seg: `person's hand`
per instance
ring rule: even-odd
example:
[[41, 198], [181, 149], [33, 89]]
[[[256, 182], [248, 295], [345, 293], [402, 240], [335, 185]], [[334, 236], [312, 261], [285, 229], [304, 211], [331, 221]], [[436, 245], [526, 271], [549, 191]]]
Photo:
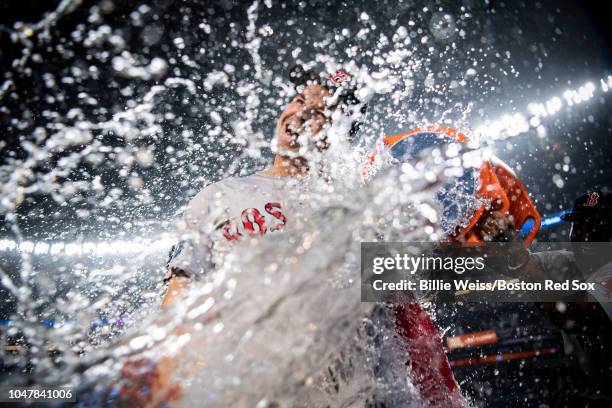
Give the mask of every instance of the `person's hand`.
[[475, 229], [477, 236], [482, 240], [486, 242], [509, 242], [513, 241], [517, 234], [517, 231], [512, 216], [504, 214], [499, 211], [492, 211], [484, 219], [479, 222]]
[[476, 227], [475, 231], [479, 238], [486, 242], [506, 242], [511, 244], [501, 247], [504, 256], [500, 258], [504, 261], [499, 265], [499, 270], [505, 270], [505, 272], [514, 275], [516, 271], [520, 271], [530, 262], [530, 256], [529, 252], [522, 242], [515, 242], [519, 234], [511, 215], [506, 215], [499, 211], [493, 211], [486, 216]]
[[119, 391], [119, 396], [122, 406], [137, 407], [148, 407], [171, 406], [179, 402], [181, 397], [181, 386], [173, 382], [171, 377], [176, 365], [175, 361], [168, 357], [163, 357], [156, 361], [146, 358], [141, 358], [133, 360], [128, 360], [123, 366], [120, 371], [121, 377]]
[[174, 276], [168, 281], [166, 293], [162, 299], [161, 308], [163, 310], [168, 308], [185, 290], [191, 283], [191, 279], [187, 277], [178, 275]]

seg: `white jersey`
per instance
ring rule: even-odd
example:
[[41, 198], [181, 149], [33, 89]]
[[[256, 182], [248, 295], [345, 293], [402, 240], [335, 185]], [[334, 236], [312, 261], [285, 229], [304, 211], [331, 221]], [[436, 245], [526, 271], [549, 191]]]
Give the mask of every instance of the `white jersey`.
[[255, 236], [282, 232], [291, 222], [291, 215], [283, 198], [287, 198], [287, 189], [291, 181], [296, 182], [288, 177], [275, 177], [256, 174], [244, 177], [232, 177], [207, 186], [190, 201], [179, 224], [181, 239], [171, 252], [166, 280], [174, 274], [197, 278], [211, 270], [218, 262], [222, 262], [221, 256], [233, 243]]
[[595, 290], [588, 291], [601, 305], [611, 321], [612, 321], [612, 261], [602, 267], [591, 276], [586, 282], [594, 283]]
[[[539, 268], [544, 271], [544, 276], [548, 279], [553, 279], [559, 281], [571, 280], [582, 275], [577, 264], [573, 253], [566, 250], [555, 250], [553, 251], [544, 251], [531, 254], [532, 258], [537, 260], [539, 264]], [[594, 289], [588, 291], [600, 304], [610, 319], [612, 320], [612, 262], [603, 266], [589, 277], [586, 282], [594, 284]]]
[[538, 263], [537, 267], [543, 271], [546, 279], [552, 279], [558, 282], [574, 279], [582, 275], [580, 272], [575, 260], [574, 254], [570, 251], [566, 250], [551, 250], [531, 253], [531, 259], [535, 259]]

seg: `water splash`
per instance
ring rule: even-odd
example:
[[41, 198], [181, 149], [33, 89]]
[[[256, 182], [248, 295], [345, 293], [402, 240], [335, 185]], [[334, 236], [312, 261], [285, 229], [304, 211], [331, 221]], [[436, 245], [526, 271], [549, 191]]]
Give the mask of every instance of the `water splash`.
[[[433, 162], [406, 163], [394, 171], [382, 171], [364, 186], [360, 167], [380, 136], [429, 123], [449, 124], [469, 131], [475, 115], [503, 89], [511, 88], [519, 73], [505, 48], [491, 43], [491, 35], [478, 29], [487, 26], [487, 13], [466, 2], [456, 10], [401, 1], [387, 7], [343, 7], [316, 1], [283, 6], [271, 1], [254, 2], [242, 9], [227, 1], [209, 5], [157, 1], [151, 6], [104, 1], [89, 8], [81, 1], [64, 1], [37, 23], [19, 22], [4, 30], [16, 51], [0, 86], [1, 111], [7, 137], [0, 142], [0, 212], [4, 217], [4, 242], [8, 242], [0, 277], [16, 308], [9, 313], [13, 325], [1, 333], [5, 342], [22, 346], [16, 354], [2, 351], [3, 361], [17, 371], [29, 368], [22, 376], [2, 377], [3, 382], [71, 383], [84, 389], [97, 382], [105, 391], [115, 383], [126, 358], [155, 357], [165, 351], [181, 358], [177, 374], [192, 379], [183, 386], [185, 396], [227, 407], [244, 401], [297, 406], [297, 402], [349, 404], [355, 395], [363, 401], [393, 386], [409, 401], [418, 401], [409, 383], [395, 384], [387, 378], [374, 381], [370, 358], [381, 358], [378, 351], [365, 352], [374, 340], [365, 334], [371, 324], [378, 336], [386, 337], [384, 324], [373, 322], [374, 306], [359, 303], [355, 262], [359, 257], [356, 242], [370, 240], [438, 240], [441, 236], [435, 191], [451, 169], [464, 166], [438, 155]], [[280, 109], [294, 93], [285, 73], [296, 62], [328, 72], [346, 68], [360, 84], [359, 98], [369, 103], [366, 123], [354, 146], [344, 142], [348, 122], [336, 118], [328, 132], [333, 147], [326, 154], [305, 150], [316, 175], [306, 190], [312, 213], [302, 230], [250, 247], [248, 257], [231, 256], [207, 283], [166, 316], [157, 316], [166, 251], [174, 232], [173, 214], [206, 184], [230, 175], [248, 174], [267, 165], [271, 157], [270, 138]], [[481, 141], [522, 134], [530, 127], [513, 117], [477, 128]], [[336, 358], [343, 368], [347, 354], [354, 358], [355, 371], [339, 392], [331, 392], [325, 372]], [[190, 335], [168, 336], [177, 325], [192, 328]], [[91, 326], [91, 321], [115, 321], [120, 316], [125, 324]], [[579, 88], [565, 100], [583, 101]], [[544, 112], [561, 109], [551, 100]], [[604, 92], [611, 86], [608, 76], [600, 85]], [[53, 318], [52, 330], [38, 323]], [[543, 125], [530, 118], [531, 129]], [[60, 250], [58, 242], [75, 244]], [[388, 374], [397, 369], [390, 360]], [[51, 347], [62, 356], [49, 355]], [[117, 244], [126, 251], [113, 252]]]

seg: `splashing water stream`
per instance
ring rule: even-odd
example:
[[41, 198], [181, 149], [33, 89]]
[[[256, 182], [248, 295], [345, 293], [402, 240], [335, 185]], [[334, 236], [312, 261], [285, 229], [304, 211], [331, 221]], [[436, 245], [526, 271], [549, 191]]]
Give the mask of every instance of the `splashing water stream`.
[[[434, 241], [442, 238], [436, 193], [454, 169], [472, 166], [474, 151], [486, 155], [495, 142], [526, 134], [542, 136], [545, 118], [562, 108], [556, 103], [530, 105], [531, 120], [490, 119], [479, 107], [500, 100], [499, 89], [509, 89], [519, 75], [509, 51], [486, 41], [486, 35], [470, 28], [484, 26], [488, 13], [467, 2], [459, 7], [419, 6], [403, 1], [380, 9], [360, 3], [350, 7], [316, 1], [285, 4], [257, 0], [242, 8], [225, 1], [207, 5], [161, 1], [129, 3], [64, 0], [36, 24], [19, 22], [4, 30], [17, 52], [0, 84], [0, 102], [8, 139], [1, 141], [0, 210], [5, 222], [0, 248], [8, 254], [0, 267], [0, 282], [13, 301], [9, 327], [1, 333], [6, 343], [24, 345], [16, 351], [2, 351], [3, 363], [25, 373], [4, 376], [2, 384], [72, 384], [95, 407], [116, 383], [127, 361], [156, 361], [163, 355], [175, 359], [171, 383], [180, 383], [183, 407], [200, 400], [208, 406], [359, 406], [379, 395], [391, 406], [422, 406], [413, 385], [404, 375], [400, 350], [381, 305], [360, 302], [360, 241]], [[328, 74], [344, 68], [357, 81], [359, 99], [369, 105], [365, 123], [353, 146], [344, 140], [351, 121], [337, 116], [326, 133], [332, 147], [322, 155], [305, 142], [303, 154], [310, 159], [312, 175], [287, 189], [287, 199], [308, 203], [295, 228], [280, 235], [240, 242], [225, 255], [224, 262], [182, 301], [164, 313], [158, 312], [166, 252], [176, 238], [175, 213], [205, 185], [225, 177], [250, 174], [268, 165], [276, 148], [270, 139], [280, 110], [295, 91], [287, 79], [289, 68], [297, 62]], [[370, 181], [361, 180], [362, 167], [380, 136], [430, 123], [439, 123], [477, 132], [470, 157], [436, 150], [420, 161], [382, 169]], [[604, 76], [599, 85], [567, 94], [567, 106], [581, 103], [612, 88], [612, 78]], [[329, 382], [331, 366], [342, 384]], [[374, 373], [377, 364], [386, 366], [385, 374]], [[52, 329], [39, 324], [52, 318]]]

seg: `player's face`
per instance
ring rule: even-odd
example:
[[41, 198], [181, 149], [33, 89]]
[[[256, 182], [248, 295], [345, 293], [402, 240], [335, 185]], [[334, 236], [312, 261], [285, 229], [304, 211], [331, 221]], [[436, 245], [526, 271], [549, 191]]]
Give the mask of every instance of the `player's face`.
[[277, 124], [275, 133], [277, 146], [280, 151], [296, 151], [301, 147], [300, 142], [300, 136], [308, 135], [315, 146], [321, 149], [325, 148], [327, 144], [326, 140], [320, 136], [321, 131], [328, 122], [328, 119], [325, 113], [326, 107], [325, 100], [329, 95], [328, 89], [320, 85], [310, 85], [292, 99], [282, 112]]

